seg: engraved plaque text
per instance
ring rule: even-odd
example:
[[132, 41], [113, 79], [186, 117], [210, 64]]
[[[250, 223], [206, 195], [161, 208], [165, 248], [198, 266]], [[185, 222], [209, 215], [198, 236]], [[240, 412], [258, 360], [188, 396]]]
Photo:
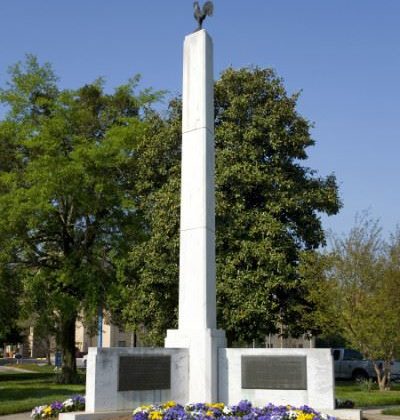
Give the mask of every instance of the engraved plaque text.
[[119, 359], [119, 368], [118, 391], [126, 391], [155, 390], [171, 389], [171, 357], [167, 355], [135, 355], [133, 356], [121, 356]]
[[271, 389], [294, 390], [307, 390], [307, 367], [306, 356], [241, 356], [241, 372], [242, 388], [247, 389]]

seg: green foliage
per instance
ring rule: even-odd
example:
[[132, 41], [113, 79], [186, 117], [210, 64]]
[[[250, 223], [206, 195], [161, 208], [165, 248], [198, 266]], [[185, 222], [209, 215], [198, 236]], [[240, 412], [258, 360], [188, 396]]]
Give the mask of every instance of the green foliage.
[[[314, 326], [303, 323], [302, 314], [314, 309], [307, 300], [308, 279], [303, 278], [299, 268], [302, 251], [311, 252], [325, 241], [318, 213], [336, 214], [340, 206], [334, 175], [323, 178], [316, 176], [315, 172], [299, 163], [307, 158], [306, 149], [314, 144], [309, 133], [310, 124], [296, 112], [297, 95], [288, 96], [280, 79], [270, 70], [256, 69], [225, 70], [215, 86], [216, 194], [216, 223], [218, 324], [226, 330], [230, 341], [260, 339], [267, 333], [276, 331], [278, 322], [285, 327], [285, 333], [300, 334]], [[177, 293], [178, 289], [180, 138], [181, 115], [180, 101], [176, 99], [171, 105], [168, 117], [163, 120], [156, 116], [150, 123], [151, 127], [143, 149], [139, 149], [142, 158], [138, 170], [140, 201], [149, 235], [142, 244], [133, 247], [128, 261], [121, 271], [121, 287], [117, 293], [125, 298], [123, 318], [127, 319], [138, 333], [143, 325], [150, 334], [146, 337], [154, 344], [162, 342], [166, 329], [176, 326]]]
[[363, 379], [358, 383], [361, 391], [365, 391], [370, 392], [378, 388], [376, 382], [371, 378], [367, 378], [369, 379]]
[[[390, 364], [400, 347], [400, 335], [399, 331], [400, 315], [398, 309], [400, 305], [400, 258], [400, 233], [396, 233], [389, 242], [383, 241], [379, 224], [365, 216], [357, 220], [355, 226], [346, 237], [335, 237], [334, 248], [330, 255], [331, 264], [327, 272], [328, 281], [335, 284], [336, 292], [331, 302], [336, 311], [331, 314], [342, 334], [352, 347], [363, 353], [365, 357], [374, 361], [374, 365], [380, 389], [383, 390], [389, 386], [390, 377]], [[379, 368], [378, 360], [382, 361], [382, 369]]]
[[303, 317], [305, 324], [313, 327], [314, 331], [318, 336], [317, 339], [319, 347], [345, 347], [347, 344], [341, 334], [341, 330], [337, 321], [337, 317], [340, 312], [338, 291], [336, 282], [326, 275], [332, 264], [332, 256], [327, 254], [311, 251], [304, 251], [301, 256], [299, 271], [302, 278], [307, 283], [306, 300], [313, 309], [312, 311], [304, 313]]
[[[66, 349], [64, 360], [71, 374], [75, 370], [71, 337], [75, 319], [83, 308], [89, 316], [97, 313], [99, 305], [111, 310], [113, 321], [122, 325], [126, 322], [145, 344], [161, 344], [167, 328], [176, 327], [178, 293], [179, 213], [181, 125], [181, 104], [179, 99], [172, 101], [166, 117], [151, 110], [150, 105], [158, 96], [149, 90], [134, 95], [137, 78], [116, 89], [113, 94], [105, 94], [101, 80], [76, 90], [59, 90], [57, 80], [48, 64], [41, 67], [31, 55], [25, 63], [12, 67], [9, 86], [0, 92], [0, 100], [9, 107], [9, 115], [0, 124], [0, 257], [3, 265], [20, 279], [24, 292], [20, 301], [25, 314], [33, 313], [38, 328], [59, 331], [58, 341]], [[334, 175], [322, 178], [300, 163], [307, 159], [307, 148], [315, 144], [309, 135], [310, 124], [296, 112], [297, 95], [288, 96], [280, 80], [271, 70], [256, 69], [226, 70], [215, 84], [216, 194], [218, 323], [227, 331], [230, 341], [262, 340], [263, 336], [280, 328], [284, 334], [298, 334], [319, 329], [313, 318], [303, 314], [315, 312], [316, 301], [309, 291], [320, 275], [308, 265], [315, 258], [314, 251], [325, 239], [318, 214], [335, 214], [340, 206]]]
[[134, 93], [138, 77], [117, 88], [113, 94], [105, 94], [101, 79], [76, 90], [58, 90], [56, 79], [49, 65], [40, 66], [34, 57], [28, 56], [24, 64], [18, 64], [10, 69], [11, 79], [7, 88], [0, 91], [0, 100], [8, 106], [9, 112], [5, 120], [0, 122], [0, 230], [1, 260], [4, 266], [22, 280], [24, 291], [22, 301], [26, 312], [36, 313], [38, 324], [47, 325], [50, 319], [59, 332], [59, 343], [63, 346], [64, 366], [72, 375], [75, 371], [73, 325], [78, 314], [82, 309], [88, 314], [96, 314], [99, 305], [106, 306], [106, 296], [115, 278], [115, 263], [141, 235], [142, 216], [136, 205], [134, 185], [136, 163], [139, 158], [136, 152], [136, 144], [146, 131], [145, 116], [151, 104], [159, 95], [147, 90], [138, 96]]
[[304, 313], [312, 309], [302, 297], [308, 289], [299, 272], [299, 262], [302, 251], [315, 249], [324, 242], [324, 235], [317, 212], [336, 213], [339, 208], [336, 183], [333, 176], [324, 179], [316, 177], [314, 172], [299, 163], [307, 158], [306, 149], [314, 144], [309, 133], [309, 123], [296, 112], [297, 95], [288, 97], [281, 80], [270, 70], [254, 69], [244, 69], [237, 71], [229, 68], [216, 84], [216, 115], [217, 229], [218, 297], [220, 321], [229, 335], [245, 339], [260, 338], [276, 329], [276, 319], [295, 335], [306, 331], [300, 321]]
[[148, 126], [141, 140], [135, 146], [140, 159], [137, 163], [135, 187], [138, 207], [143, 217], [145, 235], [144, 240], [133, 245], [127, 262], [119, 264], [119, 284], [114, 289], [110, 299], [113, 304], [114, 319], [123, 323], [127, 321], [130, 329], [136, 333], [143, 344], [150, 345], [162, 345], [166, 329], [176, 327], [178, 292], [178, 262], [179, 244], [180, 160], [181, 132], [179, 103], [171, 103], [170, 116], [165, 120], [154, 114], [147, 119]]
[[5, 343], [17, 344], [21, 338], [19, 328], [17, 322], [19, 315], [19, 307], [18, 300], [21, 289], [20, 280], [12, 274], [8, 268], [0, 265], [0, 347]]

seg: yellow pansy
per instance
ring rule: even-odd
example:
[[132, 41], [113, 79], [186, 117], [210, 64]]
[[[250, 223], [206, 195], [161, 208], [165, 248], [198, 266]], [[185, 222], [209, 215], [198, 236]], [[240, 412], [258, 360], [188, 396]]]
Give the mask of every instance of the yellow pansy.
[[302, 411], [297, 411], [298, 415], [297, 416], [297, 420], [313, 420], [314, 416], [314, 414], [310, 413], [306, 413]]
[[52, 413], [52, 408], [49, 406], [45, 407], [43, 410], [43, 414], [47, 415], [45, 416], [50, 416]]
[[206, 413], [206, 416], [211, 417], [213, 417], [214, 413], [210, 410], [209, 409]]
[[149, 416], [150, 420], [162, 420], [163, 416], [162, 412], [158, 411], [154, 411], [149, 414]]
[[222, 411], [223, 410], [225, 406], [224, 403], [214, 403], [209, 406], [212, 408], [217, 409]]
[[174, 401], [168, 401], [162, 406], [167, 409], [170, 408], [174, 407], [178, 404]]

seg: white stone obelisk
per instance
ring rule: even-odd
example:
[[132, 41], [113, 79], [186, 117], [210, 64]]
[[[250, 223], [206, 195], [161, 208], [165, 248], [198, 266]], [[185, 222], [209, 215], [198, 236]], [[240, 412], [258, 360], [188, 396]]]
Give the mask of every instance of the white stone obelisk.
[[225, 332], [216, 328], [215, 235], [214, 160], [214, 115], [213, 82], [213, 46], [211, 38], [204, 29], [186, 36], [184, 44], [183, 75], [182, 157], [180, 249], [179, 304], [179, 317], [178, 330], [168, 330], [165, 342], [165, 347], [189, 348], [189, 402], [208, 402], [217, 401], [217, 373], [218, 347], [226, 347]]

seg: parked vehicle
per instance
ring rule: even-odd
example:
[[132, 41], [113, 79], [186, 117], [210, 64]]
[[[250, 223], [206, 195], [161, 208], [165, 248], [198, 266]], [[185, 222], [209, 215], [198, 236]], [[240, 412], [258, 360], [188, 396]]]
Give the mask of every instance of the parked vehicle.
[[[351, 349], [337, 348], [332, 350], [334, 364], [335, 379], [342, 379], [365, 380], [371, 378], [376, 378], [376, 373], [372, 361], [365, 359], [360, 352]], [[400, 362], [394, 360], [391, 365], [391, 379], [395, 381], [400, 379]]]

